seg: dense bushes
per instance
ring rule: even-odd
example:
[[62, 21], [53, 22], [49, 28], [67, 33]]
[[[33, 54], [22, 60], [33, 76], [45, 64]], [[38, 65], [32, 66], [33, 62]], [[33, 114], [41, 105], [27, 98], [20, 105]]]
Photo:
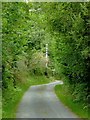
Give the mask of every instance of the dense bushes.
[[[56, 71], [56, 73], [62, 77], [66, 76], [67, 83], [68, 83], [70, 88], [73, 88], [69, 90], [72, 91], [72, 95], [74, 96], [74, 101], [78, 101], [87, 102], [88, 96], [88, 85], [89, 75], [88, 71], [89, 65], [89, 40], [88, 35], [89, 23], [88, 19], [89, 19], [88, 11], [89, 3], [50, 3], [50, 7], [48, 2], [47, 4], [48, 8], [47, 9], [46, 16], [49, 33], [49, 54], [54, 64]], [[48, 17], [49, 15], [49, 19]]]
[[[35, 65], [31, 66], [30, 65], [30, 61], [33, 62], [33, 54], [36, 54], [36, 50], [41, 50], [41, 38], [43, 38], [43, 32], [42, 30], [38, 31], [38, 26], [36, 27], [33, 26], [37, 24], [36, 18], [39, 13], [30, 14], [29, 9], [33, 8], [31, 2], [28, 6], [27, 4], [22, 2], [23, 3], [17, 2], [8, 2], [6, 3], [2, 3], [2, 38], [3, 38], [2, 43], [3, 41], [2, 47], [3, 51], [2, 52], [3, 55], [2, 60], [2, 65], [3, 71], [2, 82], [3, 80], [2, 88], [4, 88], [8, 89], [12, 87], [15, 87], [15, 79], [16, 81], [15, 75], [18, 71], [21, 72], [20, 69], [24, 64], [25, 62], [26, 68], [24, 65], [25, 69], [32, 69], [30, 68], [28, 67], [35, 67], [38, 65], [38, 69], [40, 66], [37, 64], [41, 62], [39, 61], [40, 62], [35, 61], [37, 62], [36, 66]], [[18, 62], [21, 60], [21, 65], [18, 69]], [[43, 63], [44, 65], [44, 61], [42, 59]], [[39, 59], [41, 58], [37, 58], [35, 59]], [[39, 56], [38, 54], [37, 57]], [[39, 17], [38, 19], [40, 19]], [[23, 64], [22, 62], [23, 60]]]
[[28, 65], [29, 71], [33, 74], [40, 75], [44, 75], [46, 67], [45, 68], [46, 64], [45, 66], [46, 62], [46, 59], [44, 55], [43, 56], [43, 52], [35, 52], [34, 54], [33, 52], [31, 59], [29, 61]]

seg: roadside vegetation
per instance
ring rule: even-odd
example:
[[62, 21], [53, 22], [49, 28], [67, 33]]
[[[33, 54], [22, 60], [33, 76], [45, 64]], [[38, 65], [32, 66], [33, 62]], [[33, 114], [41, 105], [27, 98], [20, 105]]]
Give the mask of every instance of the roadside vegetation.
[[23, 79], [24, 80], [26, 81], [23, 83], [19, 82], [21, 83], [17, 83], [17, 87], [10, 90], [8, 92], [4, 90], [3, 95], [5, 95], [4, 99], [3, 100], [3, 110], [2, 108], [3, 111], [2, 116], [3, 114], [3, 118], [15, 118], [15, 114], [17, 109], [18, 104], [20, 101], [22, 97], [28, 88], [32, 85], [36, 85], [48, 83], [50, 82], [49, 79], [48, 79], [44, 76], [35, 76], [31, 75], [30, 77], [27, 72]]
[[71, 93], [65, 85], [56, 85], [54, 89], [55, 89], [55, 92], [60, 101], [66, 106], [74, 113], [80, 118], [88, 118], [88, 110], [86, 105], [86, 107], [84, 106], [82, 101], [77, 102], [75, 101], [74, 100]]
[[[39, 2], [41, 3], [36, 2], [32, 3], [32, 2], [27, 3], [23, 2], [3, 2], [2, 5], [2, 63], [2, 108], [3, 118], [9, 118], [14, 117], [14, 113], [17, 105], [24, 93], [28, 88], [29, 86], [39, 84], [47, 83], [54, 80], [53, 78], [64, 79], [64, 83], [67, 89], [68, 93], [70, 92], [70, 96], [67, 96], [70, 100], [72, 95], [72, 101], [78, 105], [82, 103], [83, 105], [82, 111], [84, 111], [86, 115], [80, 117], [88, 117], [86, 112], [90, 105], [89, 104], [88, 100], [90, 96], [88, 87], [89, 81], [89, 71], [88, 73], [89, 65], [90, 50], [89, 47], [89, 37], [88, 39], [89, 31], [89, 17], [88, 13], [89, 7], [89, 2], [84, 3], [84, 2], [80, 3], [72, 2], [74, 3], [68, 2], [55, 2], [49, 3]], [[61, 96], [62, 95], [60, 91], [63, 87], [57, 86], [55, 88], [57, 96]], [[48, 57], [46, 60], [46, 44], [48, 44]], [[71, 105], [71, 100], [67, 103]], [[46, 68], [46, 62], [49, 65]], [[63, 99], [63, 96], [59, 98]], [[79, 112], [82, 114], [84, 112]], [[78, 110], [78, 106], [76, 111]]]
[[2, 93], [1, 95], [2, 92], [0, 88], [0, 120], [2, 117]]

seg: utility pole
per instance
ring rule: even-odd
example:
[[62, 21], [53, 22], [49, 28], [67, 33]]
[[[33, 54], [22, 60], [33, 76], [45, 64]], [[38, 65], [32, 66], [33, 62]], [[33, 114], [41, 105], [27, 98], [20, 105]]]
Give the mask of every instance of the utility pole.
[[46, 44], [46, 67], [47, 69], [48, 57], [47, 53], [48, 49], [48, 44]]

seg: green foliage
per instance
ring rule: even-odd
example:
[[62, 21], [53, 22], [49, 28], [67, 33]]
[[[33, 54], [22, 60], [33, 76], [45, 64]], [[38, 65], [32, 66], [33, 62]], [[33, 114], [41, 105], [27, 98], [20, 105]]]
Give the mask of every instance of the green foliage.
[[[2, 81], [3, 99], [3, 117], [8, 118], [6, 117], [12, 118], [13, 116], [14, 108], [20, 98], [29, 86], [35, 83], [32, 83], [32, 81], [28, 80], [27, 79], [27, 74], [29, 74], [28, 66], [27, 61], [29, 61], [31, 57], [32, 59], [32, 55], [34, 52], [33, 48], [37, 50], [40, 49], [40, 40], [42, 37], [43, 36], [41, 32], [41, 37], [39, 34], [38, 28], [35, 27], [33, 28], [37, 15], [38, 14], [34, 14], [33, 17], [29, 12], [29, 10], [32, 5], [27, 5], [26, 3], [12, 2], [13, 3], [9, 2], [6, 3], [2, 3], [3, 8], [2, 11], [2, 33], [3, 41], [2, 39], [3, 44], [2, 49], [3, 50], [2, 53], [3, 54], [2, 61], [3, 72], [2, 77]], [[48, 81], [48, 80], [41, 77], [42, 79], [42, 81], [41, 82], [39, 77], [38, 76], [38, 81], [33, 79], [33, 82], [35, 82], [37, 83], [35, 84], [44, 83]], [[35, 20], [34, 18], [35, 16]]]
[[[73, 97], [73, 101], [82, 101], [85, 106], [87, 106], [86, 101], [87, 103], [88, 95], [88, 83], [89, 75], [88, 71], [89, 67], [89, 56], [90, 58], [89, 49], [89, 40], [88, 36], [89, 32], [89, 17], [88, 12], [89, 6], [89, 2], [85, 3], [65, 3], [61, 2], [43, 3], [44, 2], [39, 3], [33, 2], [35, 3], [28, 2], [30, 3], [10, 2], [3, 3], [5, 2], [2, 3], [2, 36], [3, 38], [2, 43], [3, 41], [2, 50], [2, 66], [3, 70], [2, 79], [2, 84], [4, 104], [6, 102], [8, 97], [8, 93], [12, 95], [10, 96], [14, 96], [12, 100], [16, 97], [14, 95], [15, 91], [22, 89], [23, 91], [24, 87], [20, 88], [21, 83], [23, 87], [27, 82], [27, 80], [23, 77], [28, 76], [23, 72], [25, 71], [30, 74], [39, 75], [43, 75], [46, 71], [45, 65], [46, 61], [45, 57], [46, 47], [45, 45], [48, 43], [48, 68], [47, 70], [49, 74], [49, 78], [52, 74], [52, 69], [56, 69], [54, 73], [55, 77], [62, 78], [64, 79], [64, 83], [67, 84], [69, 90], [72, 91], [71, 93]], [[6, 93], [6, 98], [5, 96]]]
[[44, 14], [45, 14], [45, 18], [47, 22], [48, 27], [47, 28], [47, 32], [49, 33], [49, 37], [48, 41], [49, 45], [49, 54], [50, 60], [51, 60], [56, 71], [55, 70], [56, 73], [55, 74], [60, 77], [66, 77], [67, 83], [71, 89], [73, 95], [74, 94], [75, 95], [74, 99], [78, 99], [78, 100], [82, 101], [87, 104], [88, 94], [88, 85], [89, 75], [88, 71], [89, 67], [89, 55], [89, 37], [88, 39], [89, 31], [89, 17], [88, 13], [89, 3], [47, 3], [47, 4], [43, 6], [45, 7], [44, 9], [42, 6], [43, 12], [46, 7], [46, 9], [47, 9]]
[[43, 75], [45, 72], [46, 66], [45, 68], [46, 60], [45, 55], [44, 57], [42, 52], [37, 52], [33, 54], [31, 60], [29, 62], [30, 66], [29, 64], [30, 73], [32, 70], [32, 73], [39, 75]]
[[73, 102], [72, 98], [72, 94], [71, 96], [70, 91], [68, 91], [68, 88], [64, 85], [56, 85], [55, 88], [55, 92], [57, 96], [60, 100], [60, 101], [66, 105], [68, 107], [69, 107], [71, 111], [81, 118], [88, 118], [88, 108], [86, 107], [87, 108], [83, 107], [84, 106], [82, 102], [81, 101], [79, 102]]

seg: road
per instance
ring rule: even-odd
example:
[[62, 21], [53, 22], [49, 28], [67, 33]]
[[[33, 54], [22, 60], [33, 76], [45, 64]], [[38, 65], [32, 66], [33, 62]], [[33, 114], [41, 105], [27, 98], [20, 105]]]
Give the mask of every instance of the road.
[[56, 81], [51, 83], [40, 85], [31, 86], [24, 95], [19, 104], [18, 107], [16, 115], [16, 118], [77, 118], [77, 116], [72, 113], [66, 106], [61, 103], [57, 97], [54, 92], [54, 86], [58, 84], [63, 84], [62, 81]]

